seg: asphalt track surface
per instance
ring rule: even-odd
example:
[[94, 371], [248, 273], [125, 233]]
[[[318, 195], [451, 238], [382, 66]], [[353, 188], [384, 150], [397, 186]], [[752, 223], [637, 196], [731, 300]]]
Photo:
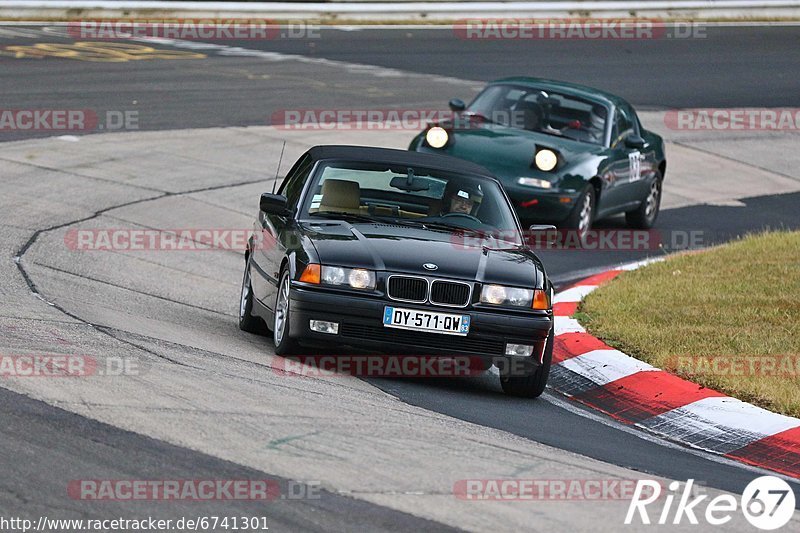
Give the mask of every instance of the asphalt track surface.
[[[136, 518], [151, 517], [175, 522], [183, 517], [215, 516], [244, 517], [267, 516], [269, 529], [283, 531], [345, 531], [353, 527], [353, 516], [369, 524], [372, 531], [455, 531], [444, 525], [315, 488], [297, 488], [295, 494], [314, 492], [318, 497], [298, 499], [285, 498], [289, 481], [232, 463], [109, 426], [0, 388], [0, 424], [3, 434], [0, 451], [3, 457], [16, 459], [3, 461], [4, 485], [0, 490], [0, 516], [41, 516], [53, 518], [66, 515], [86, 518], [111, 517]], [[97, 513], [96, 502], [66, 498], [65, 488], [71, 480], [81, 479], [86, 471], [92, 471], [101, 479], [172, 479], [268, 480], [280, 487], [281, 496], [271, 501], [249, 501], [171, 502], [168, 511], [142, 501], [105, 502], [103, 512]]]
[[[454, 38], [451, 30], [324, 30], [321, 39], [231, 42], [225, 44], [483, 81], [520, 72], [587, 83], [620, 93], [638, 106], [655, 107], [797, 106], [800, 99], [795, 74], [800, 66], [800, 27], [746, 28], [707, 28], [707, 38], [640, 42], [531, 42], [519, 41], [469, 42]], [[175, 129], [263, 124], [274, 110], [298, 107], [329, 107], [349, 105], [359, 94], [341, 80], [317, 80], [307, 72], [277, 80], [255, 66], [252, 60], [211, 56], [200, 61], [107, 63], [2, 59], [0, 81], [4, 108], [47, 107], [113, 109], [133, 107], [142, 110], [141, 129]], [[165, 466], [173, 477], [270, 477], [211, 457], [113, 428], [0, 389], [3, 457], [10, 457], [28, 449], [37, 460], [3, 465], [16, 489], [0, 491], [0, 510], [60, 508], [63, 504], [63, 480], [71, 477], [69, 464], [109, 467], [106, 477], [165, 478]], [[730, 463], [644, 439], [605, 420], [587, 418], [582, 408], [565, 409], [559, 398], [550, 396], [533, 404], [501, 396], [494, 379], [484, 377], [455, 382], [376, 380], [370, 382], [409, 403], [632, 469], [676, 479], [694, 478], [721, 489], [739, 493], [754, 473]], [[763, 228], [800, 228], [799, 194], [748, 198], [744, 207], [698, 206], [663, 211], [658, 228], [665, 230], [703, 230], [708, 245]], [[391, 529], [430, 529], [441, 525], [333, 494], [312, 511], [279, 501], [269, 517], [288, 529], [347, 529], [353, 516], [371, 516], [370, 526]], [[644, 258], [654, 252], [580, 252], [567, 250], [540, 252], [550, 273], [561, 285], [592, 269]], [[398, 97], [407, 97], [417, 105], [442, 105], [421, 86], [418, 93], [376, 95], [369, 104], [397, 104]], [[42, 35], [22, 39], [0, 36], [0, 44], [44, 42]], [[14, 140], [37, 135], [1, 134], [0, 140]], [[227, 504], [219, 506], [229, 513], [247, 510]], [[145, 507], [140, 503], [119, 511], [140, 511]], [[316, 517], [314, 523], [304, 522], [309, 514]], [[48, 42], [67, 42], [56, 36]], [[619, 221], [603, 222], [613, 228]]]
[[319, 39], [280, 39], [273, 42], [243, 41], [230, 43], [235, 46], [263, 48], [284, 53], [309, 55], [328, 59], [378, 65], [410, 71], [487, 81], [503, 77], [525, 75], [570, 81], [604, 89], [623, 96], [640, 107], [728, 107], [751, 106], [765, 107], [797, 105], [800, 99], [794, 74], [800, 67], [800, 26], [752, 27], [700, 26], [701, 31], [691, 38], [622, 40], [512, 39], [485, 40], [460, 38], [453, 29], [364, 30], [347, 32], [331, 30], [321, 32]]
[[[511, 75], [532, 75], [589, 84], [620, 94], [641, 108], [702, 107], [771, 107], [800, 105], [796, 74], [800, 69], [800, 26], [748, 27], [710, 27], [706, 27], [704, 38], [637, 40], [511, 40], [477, 41], [457, 39], [452, 29], [364, 29], [353, 31], [326, 29], [307, 38], [218, 42], [227, 46], [365, 64], [482, 82]], [[287, 109], [369, 107], [401, 107], [406, 104], [440, 110], [451, 97], [472, 98], [481, 84], [438, 93], [422, 83], [415, 90], [393, 91], [371, 87], [368, 82], [356, 86], [347, 70], [324, 75], [310, 70], [279, 74], [261, 59], [222, 56], [209, 50], [207, 59], [196, 61], [132, 61], [116, 63], [0, 58], [0, 87], [6, 108], [66, 107], [76, 109], [88, 106], [97, 110], [139, 110], [139, 127], [144, 130], [271, 124], [273, 113]], [[40, 27], [0, 27], [0, 46], [73, 42], [60, 31], [42, 31]], [[16, 140], [22, 136], [0, 131], [0, 140]]]

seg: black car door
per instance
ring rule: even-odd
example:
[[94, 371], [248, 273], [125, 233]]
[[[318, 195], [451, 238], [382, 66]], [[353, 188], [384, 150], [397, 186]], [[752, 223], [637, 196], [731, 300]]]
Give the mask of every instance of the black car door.
[[[253, 281], [253, 291], [257, 298], [269, 309], [273, 309], [280, 274], [279, 270], [289, 244], [298, 238], [296, 234], [296, 225], [292, 217], [270, 214], [259, 212], [260, 239], [257, 243], [253, 255], [253, 263], [261, 278], [259, 282]], [[286, 196], [288, 208], [295, 212], [299, 203], [304, 184], [313, 166], [313, 160], [307, 154], [297, 162], [289, 172], [277, 192]]]

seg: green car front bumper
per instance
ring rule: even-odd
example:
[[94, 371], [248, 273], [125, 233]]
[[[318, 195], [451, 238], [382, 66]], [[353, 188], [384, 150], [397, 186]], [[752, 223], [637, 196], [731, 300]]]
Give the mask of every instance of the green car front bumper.
[[513, 182], [511, 183], [501, 178], [504, 187], [515, 209], [520, 220], [523, 224], [538, 223], [558, 224], [565, 221], [573, 210], [581, 191], [569, 189], [546, 189], [523, 186]]

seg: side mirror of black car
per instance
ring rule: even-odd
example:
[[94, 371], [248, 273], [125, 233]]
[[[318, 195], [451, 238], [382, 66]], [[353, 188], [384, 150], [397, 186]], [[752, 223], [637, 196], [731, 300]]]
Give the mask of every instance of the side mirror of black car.
[[262, 193], [260, 201], [260, 210], [266, 213], [281, 216], [290, 216], [291, 212], [288, 208], [287, 203], [288, 201], [286, 196], [277, 194], [267, 193]]
[[643, 149], [645, 145], [645, 140], [641, 137], [637, 135], [632, 134], [625, 139], [625, 143], [626, 147], [634, 149]]
[[456, 98], [449, 100], [449, 108], [454, 112], [460, 112], [466, 109], [466, 105], [463, 100]]
[[528, 234], [525, 240], [530, 248], [534, 248], [552, 245], [556, 243], [558, 239], [558, 231], [555, 225], [531, 225], [528, 230]]

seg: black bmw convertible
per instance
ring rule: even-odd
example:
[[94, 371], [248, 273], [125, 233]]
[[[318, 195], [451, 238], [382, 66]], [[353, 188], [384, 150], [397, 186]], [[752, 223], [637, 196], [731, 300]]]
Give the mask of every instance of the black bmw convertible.
[[246, 252], [239, 313], [240, 329], [256, 333], [271, 330], [277, 355], [310, 354], [320, 347], [344, 346], [392, 354], [424, 354], [432, 357], [467, 356], [498, 367], [504, 392], [533, 398], [543, 393], [548, 377], [553, 347], [552, 286], [538, 257], [530, 249], [508, 198], [498, 181], [484, 167], [448, 156], [353, 146], [316, 146], [304, 154], [291, 168], [276, 194], [262, 193], [254, 232]]

